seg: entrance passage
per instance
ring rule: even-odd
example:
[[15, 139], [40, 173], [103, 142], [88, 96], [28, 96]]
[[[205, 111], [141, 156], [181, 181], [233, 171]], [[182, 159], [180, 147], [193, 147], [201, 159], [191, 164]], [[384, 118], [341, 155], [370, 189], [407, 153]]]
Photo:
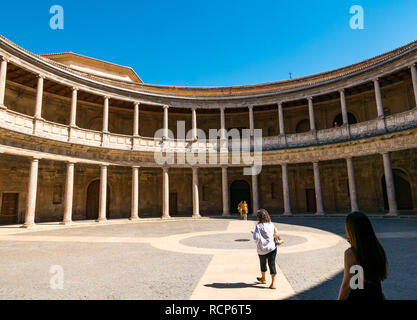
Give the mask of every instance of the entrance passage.
[[18, 193], [3, 193], [2, 197], [2, 201], [0, 215], [0, 224], [14, 224], [18, 223]]
[[[413, 208], [411, 189], [410, 183], [409, 183], [407, 174], [401, 170], [397, 169], [393, 169], [394, 183], [395, 189], [395, 193], [397, 204], [398, 210], [412, 210]], [[386, 187], [385, 174], [382, 179], [382, 186], [385, 210], [389, 210], [388, 198], [387, 195]]]
[[250, 187], [249, 183], [243, 180], [237, 180], [233, 181], [230, 187], [230, 194], [231, 198], [230, 205], [231, 205], [230, 212], [233, 214], [238, 214], [237, 205], [238, 207], [239, 202], [245, 200], [248, 205], [249, 215], [252, 211], [251, 202], [251, 196]]
[[[95, 180], [88, 185], [87, 194], [86, 218], [88, 220], [94, 220], [98, 218], [99, 206], [100, 180]], [[107, 184], [107, 194], [106, 217], [110, 218], [109, 212], [110, 200], [110, 194], [109, 190], [110, 190], [109, 186]]]
[[316, 202], [315, 189], [305, 189], [306, 195], [307, 212], [312, 213], [314, 213], [316, 210]]
[[169, 193], [169, 213], [171, 216], [174, 215], [178, 215], [178, 210], [177, 193]]

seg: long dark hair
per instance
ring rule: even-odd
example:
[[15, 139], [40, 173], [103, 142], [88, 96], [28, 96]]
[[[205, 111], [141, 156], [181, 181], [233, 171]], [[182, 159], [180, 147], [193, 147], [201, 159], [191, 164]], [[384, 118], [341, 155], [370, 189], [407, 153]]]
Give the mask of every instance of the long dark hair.
[[377, 283], [387, 278], [387, 271], [388, 267], [386, 254], [385, 251], [378, 240], [376, 236], [369, 218], [363, 212], [353, 212], [346, 217], [345, 226], [347, 235], [353, 251], [361, 267], [363, 268], [365, 281], [372, 283]]
[[267, 210], [265, 209], [261, 209], [257, 211], [257, 219], [259, 223], [266, 223], [271, 222], [271, 219], [269, 214]]

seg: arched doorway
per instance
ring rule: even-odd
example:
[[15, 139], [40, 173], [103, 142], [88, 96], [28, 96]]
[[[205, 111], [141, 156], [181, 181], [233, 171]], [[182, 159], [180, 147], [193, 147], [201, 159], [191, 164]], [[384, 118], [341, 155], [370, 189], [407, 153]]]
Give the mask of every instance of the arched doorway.
[[[98, 218], [99, 206], [100, 179], [97, 179], [90, 183], [87, 189], [87, 196], [86, 215], [86, 219], [90, 220], [94, 220]], [[106, 217], [110, 218], [109, 210], [110, 202], [110, 189], [108, 184], [107, 187], [107, 194]]]
[[310, 121], [306, 119], [299, 121], [298, 124], [296, 126], [296, 133], [301, 133], [310, 131]]
[[[333, 127], [336, 122], [340, 127], [343, 123], [343, 117], [341, 113], [339, 113], [334, 119], [332, 123], [332, 125]], [[357, 123], [357, 119], [356, 118], [353, 114], [348, 112], [348, 124], [353, 124]]]
[[[396, 199], [397, 203], [398, 210], [412, 210], [413, 208], [412, 196], [411, 192], [411, 188], [407, 174], [403, 171], [398, 169], [393, 169], [394, 182]], [[387, 195], [386, 187], [385, 174], [382, 178], [382, 186], [384, 202], [384, 206], [385, 210], [389, 210], [388, 198]]]
[[230, 195], [231, 199], [230, 204], [231, 205], [230, 212], [233, 213], [237, 214], [238, 212], [237, 207], [239, 203], [239, 202], [244, 200], [247, 202], [248, 206], [249, 212], [251, 212], [251, 196], [250, 187], [249, 183], [243, 180], [236, 180], [234, 181], [233, 181], [230, 187]]

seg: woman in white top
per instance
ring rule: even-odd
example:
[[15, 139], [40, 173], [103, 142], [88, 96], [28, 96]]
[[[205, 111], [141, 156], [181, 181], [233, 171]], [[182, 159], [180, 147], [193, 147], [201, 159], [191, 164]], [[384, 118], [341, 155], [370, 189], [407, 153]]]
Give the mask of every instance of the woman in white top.
[[267, 262], [269, 267], [269, 268], [272, 279], [271, 285], [268, 287], [271, 289], [276, 289], [275, 284], [276, 271], [275, 260], [277, 251], [276, 249], [277, 245], [276, 243], [281, 240], [277, 232], [276, 228], [272, 222], [268, 212], [264, 209], [257, 210], [257, 217], [258, 223], [256, 226], [255, 231], [252, 231], [253, 235], [253, 239], [256, 241], [257, 247], [257, 251], [259, 256], [261, 272], [262, 272], [262, 277], [258, 277], [257, 280], [261, 283], [265, 284], [266, 280], [265, 276], [267, 269]]

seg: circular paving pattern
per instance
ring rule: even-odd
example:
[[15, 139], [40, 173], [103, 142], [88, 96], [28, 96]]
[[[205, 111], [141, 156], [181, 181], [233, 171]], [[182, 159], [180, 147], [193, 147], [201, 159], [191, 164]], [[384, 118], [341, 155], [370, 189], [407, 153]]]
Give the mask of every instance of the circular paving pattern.
[[[187, 238], [180, 240], [179, 243], [186, 246], [199, 248], [210, 249], [241, 249], [256, 250], [256, 245], [251, 234], [243, 233], [224, 233], [222, 234], [215, 234], [203, 236], [191, 236]], [[292, 235], [286, 235], [282, 233], [285, 239], [285, 243], [278, 248], [280, 248], [292, 246], [304, 243], [308, 241], [308, 239], [304, 237]]]

